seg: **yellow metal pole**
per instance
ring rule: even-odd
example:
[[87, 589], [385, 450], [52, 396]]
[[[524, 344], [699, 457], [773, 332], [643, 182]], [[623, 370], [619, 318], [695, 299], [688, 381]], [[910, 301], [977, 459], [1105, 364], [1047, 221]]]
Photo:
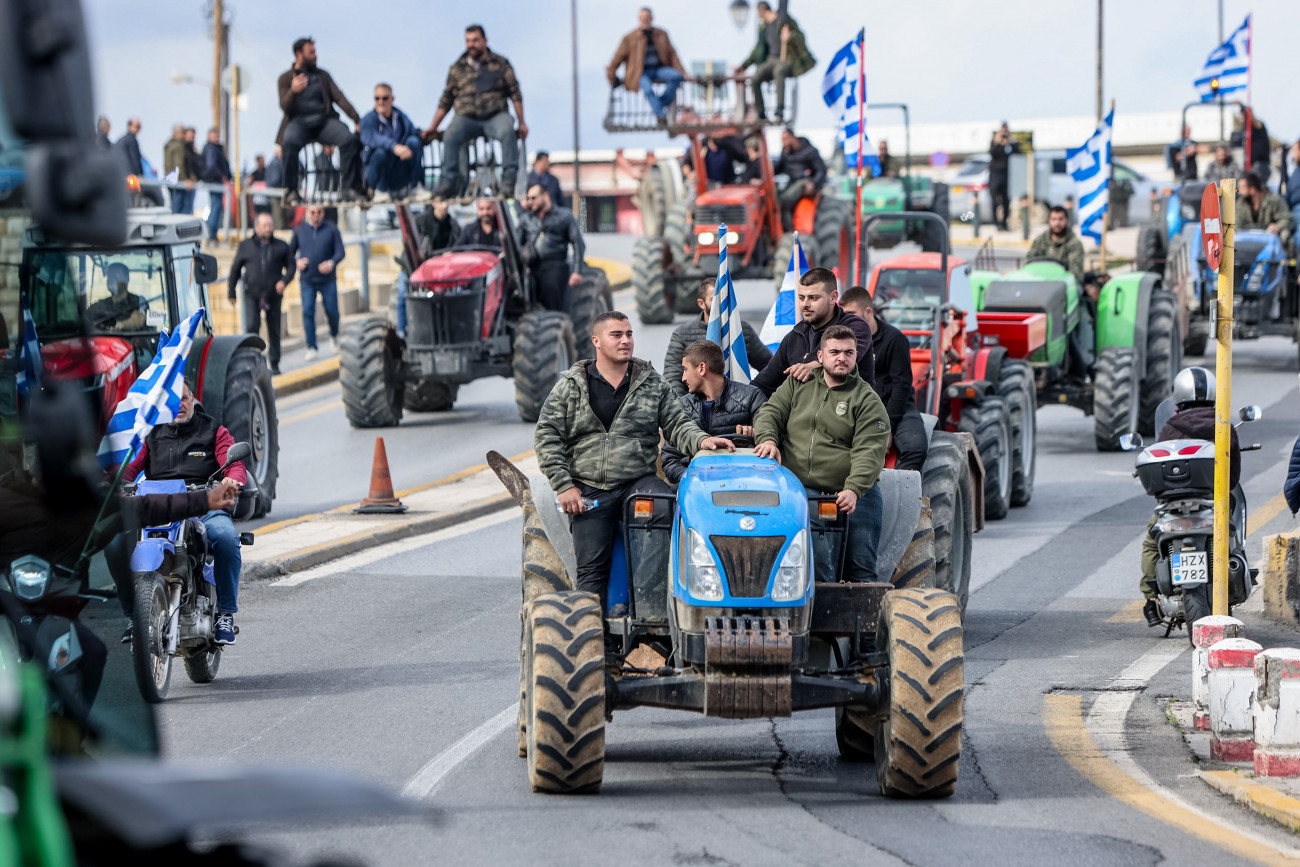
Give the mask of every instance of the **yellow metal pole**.
[[1223, 251], [1218, 273], [1215, 432], [1215, 450], [1216, 458], [1214, 488], [1213, 585], [1212, 612], [1217, 615], [1228, 615], [1229, 522], [1231, 418], [1231, 358], [1234, 317], [1234, 260], [1236, 179], [1226, 179], [1219, 182]]

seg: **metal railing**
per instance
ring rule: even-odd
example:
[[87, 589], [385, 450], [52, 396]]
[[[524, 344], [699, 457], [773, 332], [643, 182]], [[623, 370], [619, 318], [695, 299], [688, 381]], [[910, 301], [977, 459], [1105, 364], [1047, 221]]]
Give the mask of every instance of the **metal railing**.
[[734, 76], [721, 73], [698, 75], [679, 87], [673, 103], [667, 110], [667, 122], [660, 122], [642, 92], [633, 93], [620, 86], [611, 88], [603, 127], [609, 132], [647, 132], [665, 129], [671, 134], [715, 131], [742, 125], [792, 125], [797, 117], [798, 99], [798, 82], [793, 76], [786, 80], [786, 97], [782, 112], [776, 113], [776, 90], [773, 81], [762, 85], [767, 116], [759, 119], [753, 102], [749, 76]]

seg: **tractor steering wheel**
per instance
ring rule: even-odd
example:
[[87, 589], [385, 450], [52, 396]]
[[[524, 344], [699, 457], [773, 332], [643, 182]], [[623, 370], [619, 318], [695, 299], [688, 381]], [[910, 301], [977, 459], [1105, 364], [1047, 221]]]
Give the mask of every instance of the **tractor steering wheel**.
[[735, 433], [723, 434], [712, 435], [720, 438], [727, 439], [733, 442], [737, 448], [754, 448], [756, 444], [754, 437]]

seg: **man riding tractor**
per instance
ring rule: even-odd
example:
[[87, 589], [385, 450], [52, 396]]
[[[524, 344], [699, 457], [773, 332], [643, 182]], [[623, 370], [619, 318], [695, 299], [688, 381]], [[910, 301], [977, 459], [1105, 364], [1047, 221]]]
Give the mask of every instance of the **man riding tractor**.
[[[1054, 205], [1049, 212], [1048, 230], [1034, 239], [1028, 254], [1028, 259], [1050, 259], [1061, 263], [1075, 278], [1077, 285], [1086, 292], [1089, 285], [1093, 282], [1086, 279], [1084, 272], [1085, 253], [1082, 243], [1070, 227], [1068, 213], [1064, 207]], [[1079, 326], [1070, 336], [1070, 348], [1079, 363], [1075, 370], [1091, 370], [1095, 361], [1094, 342], [1094, 327], [1091, 307], [1082, 302]]]
[[112, 331], [134, 331], [145, 327], [147, 304], [144, 299], [128, 290], [130, 275], [128, 265], [116, 261], [103, 269], [110, 295], [91, 304], [86, 310], [86, 318], [91, 330]]

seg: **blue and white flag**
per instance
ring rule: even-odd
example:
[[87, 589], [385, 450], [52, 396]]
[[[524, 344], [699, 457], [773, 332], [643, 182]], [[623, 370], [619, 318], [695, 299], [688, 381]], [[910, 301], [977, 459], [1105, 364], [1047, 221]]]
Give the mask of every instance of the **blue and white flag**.
[[[1229, 38], [1210, 53], [1195, 84], [1202, 102], [1209, 102], [1219, 96], [1247, 90], [1249, 80], [1250, 49], [1250, 15], [1241, 24]], [[1217, 82], [1217, 89], [1211, 85]]]
[[745, 383], [751, 382], [750, 367], [745, 346], [742, 323], [729, 270], [727, 255], [727, 226], [721, 223], [718, 228], [719, 250], [719, 269], [707, 324], [706, 339], [715, 342], [721, 347], [724, 361], [724, 375], [734, 381]]
[[1083, 146], [1067, 150], [1067, 168], [1075, 182], [1076, 188], [1077, 210], [1081, 233], [1097, 242], [1101, 240], [1101, 222], [1108, 209], [1109, 189], [1112, 167], [1112, 145], [1113, 107]]
[[796, 301], [796, 289], [799, 279], [809, 268], [796, 231], [791, 257], [776, 300], [768, 313], [760, 333], [760, 340], [774, 351], [799, 320], [799, 313]]
[[148, 433], [157, 425], [172, 422], [179, 413], [182, 394], [183, 374], [195, 333], [205, 312], [201, 307], [168, 338], [164, 331], [159, 338], [159, 348], [153, 361], [133, 384], [127, 395], [117, 406], [98, 451], [98, 460], [101, 467], [115, 467], [126, 461], [138, 451]]
[[16, 377], [17, 393], [22, 394], [40, 388], [42, 364], [38, 335], [25, 290], [20, 292], [20, 301], [22, 328], [22, 339], [19, 356], [19, 369]]
[[[864, 147], [870, 142], [860, 127], [859, 115], [862, 111], [862, 122], [865, 122], [865, 107], [860, 109], [860, 103], [865, 106], [865, 80], [862, 64], [862, 52], [864, 32], [860, 31], [856, 37], [841, 48], [833, 57], [822, 81], [822, 97], [828, 108], [839, 113], [840, 119], [838, 134], [842, 138], [847, 167], [858, 167], [860, 139]], [[864, 164], [872, 169], [873, 177], [881, 173], [880, 162], [875, 154], [868, 146]]]

